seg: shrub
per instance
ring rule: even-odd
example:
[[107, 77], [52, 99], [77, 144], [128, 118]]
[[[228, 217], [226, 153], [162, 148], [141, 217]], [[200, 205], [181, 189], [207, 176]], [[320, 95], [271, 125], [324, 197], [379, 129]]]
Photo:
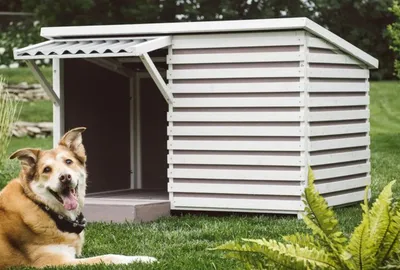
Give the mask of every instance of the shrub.
[[395, 53], [396, 57], [394, 65], [395, 73], [396, 71], [396, 75], [400, 80], [400, 6], [398, 1], [394, 1], [393, 6], [389, 9], [396, 17], [397, 18], [395, 22], [387, 26], [388, 30], [388, 31], [391, 42], [390, 49]]
[[265, 239], [243, 239], [244, 244], [232, 241], [219, 246], [212, 250], [219, 250], [228, 251], [228, 256], [239, 260], [249, 269], [347, 269], [351, 270], [384, 269], [400, 269], [399, 257], [400, 251], [400, 205], [392, 200], [392, 188], [394, 181], [390, 182], [383, 190], [370, 209], [367, 201], [368, 187], [362, 207], [363, 218], [350, 237], [345, 236], [340, 229], [336, 216], [323, 197], [319, 194], [314, 185], [314, 178], [311, 168], [309, 174], [309, 182], [302, 196], [305, 208], [304, 222], [314, 234], [295, 234], [284, 237], [284, 243]]

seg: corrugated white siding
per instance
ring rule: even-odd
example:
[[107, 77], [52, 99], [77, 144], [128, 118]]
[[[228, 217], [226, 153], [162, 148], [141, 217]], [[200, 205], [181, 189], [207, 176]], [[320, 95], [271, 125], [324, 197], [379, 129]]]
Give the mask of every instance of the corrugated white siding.
[[307, 40], [309, 48], [308, 62], [310, 67], [308, 72], [309, 82], [306, 86], [309, 96], [309, 117], [310, 157], [309, 161], [314, 170], [318, 189], [327, 198], [329, 205], [340, 205], [363, 200], [365, 186], [370, 183], [370, 165], [369, 132], [370, 128], [369, 119], [369, 70], [359, 61], [341, 52], [334, 47], [319, 38], [308, 35]]
[[304, 57], [299, 46], [305, 43], [305, 32], [284, 32], [227, 34], [211, 35], [189, 35], [175, 36], [167, 60], [169, 67], [167, 74], [170, 88], [174, 96], [174, 102], [168, 114], [169, 187], [172, 209], [185, 210], [241, 211], [250, 212], [283, 212], [296, 213], [304, 207], [300, 199], [302, 189], [300, 183], [304, 178], [300, 168], [305, 165], [301, 153], [304, 149], [304, 126], [300, 124], [305, 116], [300, 112], [305, 103], [301, 97], [304, 86], [300, 80], [305, 74], [300, 62]]

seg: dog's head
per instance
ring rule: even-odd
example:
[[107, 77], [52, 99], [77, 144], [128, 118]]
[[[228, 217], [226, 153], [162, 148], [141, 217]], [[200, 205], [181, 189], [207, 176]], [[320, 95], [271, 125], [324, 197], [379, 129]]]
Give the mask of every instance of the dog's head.
[[29, 149], [29, 148], [18, 150], [10, 156], [11, 159], [18, 158], [21, 162], [21, 171], [20, 178], [28, 196], [43, 203], [58, 213], [69, 217], [73, 219], [79, 214], [83, 207], [86, 190], [86, 179], [87, 175], [86, 168], [86, 156], [85, 149], [82, 143], [82, 133], [86, 128], [76, 128], [67, 132], [62, 138], [56, 148], [49, 150]]

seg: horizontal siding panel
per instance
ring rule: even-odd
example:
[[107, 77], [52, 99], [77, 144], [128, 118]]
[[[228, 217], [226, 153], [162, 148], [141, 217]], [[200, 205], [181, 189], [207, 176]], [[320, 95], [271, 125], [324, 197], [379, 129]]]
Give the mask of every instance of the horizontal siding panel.
[[310, 97], [309, 100], [309, 107], [330, 107], [347, 106], [351, 106], [368, 105], [369, 101], [369, 96], [365, 96], [349, 97], [346, 96], [342, 97], [331, 97], [327, 96], [325, 97]]
[[268, 53], [264, 52], [262, 53], [258, 52], [256, 53], [226, 53], [192, 54], [173, 55], [167, 57], [167, 64], [201, 64], [224, 63], [253, 63], [276, 62], [294, 62], [298, 61], [302, 58], [302, 54], [298, 52], [286, 52], [282, 53], [272, 52]]
[[198, 97], [194, 98], [175, 98], [172, 105], [176, 108], [182, 107], [189, 108], [202, 108], [225, 107], [229, 108], [238, 107], [298, 107], [303, 106], [304, 102], [300, 97], [235, 97], [227, 98], [223, 97]]
[[313, 37], [308, 36], [307, 39], [307, 46], [311, 48], [317, 48], [333, 50], [338, 50], [336, 47], [330, 44], [319, 38]]
[[[296, 126], [292, 127], [278, 126], [267, 126], [269, 127], [255, 126], [251, 127], [247, 126], [185, 126], [174, 126], [168, 128], [168, 135], [171, 136], [285, 136], [296, 137], [304, 135], [304, 128]], [[342, 133], [349, 132], [347, 129], [343, 129]], [[318, 134], [318, 131], [314, 132]]]
[[359, 151], [355, 151], [340, 153], [334, 153], [319, 155], [315, 155], [311, 154], [309, 158], [309, 161], [311, 166], [327, 164], [338, 163], [352, 161], [358, 160], [369, 159], [370, 157], [370, 150], [361, 150]]
[[199, 179], [215, 179], [228, 180], [259, 180], [288, 181], [298, 181], [303, 179], [301, 171], [279, 170], [254, 170], [246, 169], [248, 170], [234, 169], [187, 169], [170, 168], [168, 171], [168, 177], [171, 178]]
[[363, 177], [351, 179], [343, 181], [334, 181], [327, 183], [323, 183], [319, 184], [317, 180], [315, 183], [316, 187], [318, 191], [322, 194], [336, 192], [364, 187], [365, 187], [371, 183], [371, 177], [369, 176], [367, 177]]
[[298, 112], [174, 112], [172, 113], [168, 113], [167, 116], [168, 120], [174, 122], [294, 122], [303, 120], [303, 115]]
[[300, 166], [304, 165], [305, 160], [299, 156], [290, 156], [284, 155], [280, 156], [256, 155], [227, 155], [209, 154], [207, 155], [199, 153], [197, 154], [186, 155], [184, 154], [178, 154], [168, 155], [168, 164], [185, 164], [208, 165], [251, 165], [258, 166], [263, 165], [268, 166]]
[[367, 92], [369, 88], [369, 83], [364, 81], [358, 82], [359, 81], [355, 82], [311, 82], [307, 83], [307, 87], [306, 87], [309, 92]]
[[172, 93], [257, 93], [280, 92], [299, 92], [304, 90], [304, 85], [299, 82], [268, 82], [262, 83], [250, 82], [246, 83], [240, 82], [242, 83], [203, 83], [199, 84], [189, 83], [182, 83], [169, 85]]
[[309, 68], [307, 73], [309, 78], [353, 78], [358, 79], [356, 78], [364, 79], [369, 78], [369, 70], [360, 69], [330, 68]]
[[366, 163], [364, 164], [353, 165], [347, 166], [342, 166], [333, 168], [323, 169], [314, 169], [315, 179], [319, 180], [345, 176], [353, 175], [370, 172], [370, 163]]
[[215, 69], [205, 69], [197, 70], [199, 69], [177, 70], [168, 70], [167, 75], [167, 79], [216, 79], [239, 78], [273, 78], [304, 77], [304, 68], [223, 68], [219, 69]]
[[253, 47], [276, 46], [291, 46], [304, 44], [304, 38], [300, 35], [296, 36], [296, 32], [265, 32], [261, 33], [252, 33], [230, 34], [182, 35], [174, 35], [172, 41], [172, 49], [187, 49], [210, 48], [221, 48], [244, 47]]
[[350, 120], [361, 119], [368, 119], [370, 114], [369, 110], [349, 110], [347, 111], [334, 111], [310, 112], [309, 115], [309, 122], [328, 121]]
[[197, 208], [205, 208], [218, 210], [219, 209], [240, 209], [247, 210], [245, 209], [258, 210], [303, 210], [304, 206], [300, 199], [296, 200], [273, 200], [249, 199], [236, 198], [233, 196], [230, 198], [208, 198], [186, 197], [174, 197], [172, 203], [174, 207]]
[[364, 123], [360, 124], [354, 124], [340, 125], [318, 126], [314, 126], [310, 127], [309, 132], [309, 136], [320, 136], [335, 135], [346, 134], [359, 133], [368, 132], [370, 131], [370, 127], [368, 123]]
[[304, 150], [304, 144], [300, 141], [233, 141], [235, 140], [227, 141], [216, 141], [194, 140], [169, 140], [167, 144], [169, 150], [188, 150], [219, 151], [300, 151]]
[[316, 63], [337, 64], [343, 64], [356, 65], [360, 65], [361, 63], [353, 58], [347, 55], [341, 54], [334, 54], [314, 53], [310, 53], [308, 56], [308, 62], [311, 63]]
[[327, 197], [325, 198], [329, 206], [342, 205], [351, 203], [356, 202], [360, 202], [364, 200], [365, 192], [366, 191], [353, 191], [355, 192], [351, 192], [343, 194], [332, 196]]
[[278, 195], [285, 196], [283, 195], [294, 196], [301, 196], [302, 190], [301, 185], [296, 186], [280, 185], [270, 185], [265, 183], [255, 184], [237, 184], [229, 182], [225, 184], [203, 183], [168, 183], [168, 192], [181, 193], [199, 193], [222, 194], [234, 194], [257, 195]]
[[352, 147], [366, 146], [370, 145], [370, 138], [369, 136], [365, 136], [363, 137], [348, 138], [336, 139], [330, 139], [314, 141], [311, 141], [309, 145], [310, 147], [310, 151], [317, 151], [335, 149], [351, 148]]

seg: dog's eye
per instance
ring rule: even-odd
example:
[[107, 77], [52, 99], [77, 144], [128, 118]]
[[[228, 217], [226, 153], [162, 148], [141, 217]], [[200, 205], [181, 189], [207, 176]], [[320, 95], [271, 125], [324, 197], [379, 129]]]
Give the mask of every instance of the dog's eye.
[[67, 165], [69, 165], [73, 163], [72, 160], [68, 159], [65, 160], [67, 161], [65, 161]]
[[48, 173], [51, 172], [51, 168], [49, 167], [45, 167], [43, 171], [44, 173]]

